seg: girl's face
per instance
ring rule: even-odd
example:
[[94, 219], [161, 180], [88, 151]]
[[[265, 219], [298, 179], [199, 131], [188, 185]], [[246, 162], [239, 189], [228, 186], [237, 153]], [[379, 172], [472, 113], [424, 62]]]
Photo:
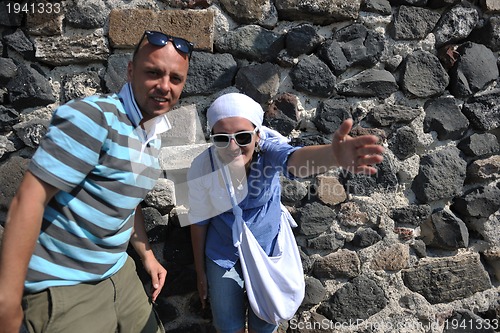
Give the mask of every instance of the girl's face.
[[[229, 138], [229, 145], [225, 148], [217, 148], [218, 155], [224, 163], [230, 164], [231, 167], [246, 167], [250, 165], [256, 144], [258, 141], [258, 134], [251, 133], [251, 140], [248, 145], [243, 146], [239, 146], [234, 138]], [[254, 132], [255, 127], [248, 119], [240, 117], [229, 117], [220, 120], [212, 127], [212, 135], [221, 134], [236, 134], [240, 132]]]

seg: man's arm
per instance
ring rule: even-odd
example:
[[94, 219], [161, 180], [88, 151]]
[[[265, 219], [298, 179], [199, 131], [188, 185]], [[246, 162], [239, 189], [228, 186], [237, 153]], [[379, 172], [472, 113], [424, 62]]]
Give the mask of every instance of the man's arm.
[[27, 268], [40, 232], [43, 214], [45, 207], [52, 197], [57, 193], [58, 189], [42, 181], [27, 171], [19, 188], [10, 205], [5, 226], [0, 254], [0, 332], [18, 332], [23, 316], [21, 304]]
[[143, 265], [147, 273], [151, 276], [152, 282], [152, 301], [154, 302], [161, 291], [164, 285], [167, 273], [166, 269], [158, 262], [150, 246], [145, 229], [144, 218], [141, 207], [139, 205], [136, 209], [134, 224], [134, 230], [130, 242], [140, 257]]

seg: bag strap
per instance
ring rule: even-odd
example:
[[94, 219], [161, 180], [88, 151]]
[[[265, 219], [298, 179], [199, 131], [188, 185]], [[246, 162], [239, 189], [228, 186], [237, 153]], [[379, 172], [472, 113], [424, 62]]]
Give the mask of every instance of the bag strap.
[[213, 172], [215, 171], [214, 160], [212, 154], [212, 147], [209, 147], [208, 149], [209, 153], [210, 161], [212, 169], [212, 173]]
[[[222, 177], [231, 201], [233, 214], [235, 215], [235, 220], [233, 224], [232, 228], [233, 246], [238, 247], [241, 242], [244, 222], [242, 215], [242, 210], [238, 205], [235, 193], [234, 188], [229, 172], [228, 166], [224, 164], [221, 166], [220, 160], [216, 157], [212, 156], [212, 150], [210, 146], [209, 151], [210, 159], [213, 171], [215, 171], [214, 159], [215, 160], [220, 170], [222, 170]], [[280, 201], [280, 205], [282, 213], [282, 218], [285, 218], [292, 228], [297, 227], [297, 224], [289, 212]]]
[[224, 183], [228, 192], [231, 201], [232, 209], [235, 218], [232, 228], [232, 232], [233, 244], [236, 248], [240, 245], [242, 237], [244, 219], [243, 221], [242, 210], [238, 205], [234, 189], [231, 178], [229, 174], [229, 170], [227, 165], [222, 165], [217, 157], [214, 158], [212, 155], [212, 151], [210, 148], [209, 152], [212, 168], [214, 168], [214, 159], [218, 166], [221, 171]]

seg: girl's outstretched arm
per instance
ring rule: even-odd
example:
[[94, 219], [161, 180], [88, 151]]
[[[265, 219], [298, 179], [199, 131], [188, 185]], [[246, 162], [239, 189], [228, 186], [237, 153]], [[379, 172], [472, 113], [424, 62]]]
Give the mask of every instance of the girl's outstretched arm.
[[288, 171], [297, 177], [303, 178], [315, 174], [323, 173], [334, 167], [340, 167], [353, 173], [370, 175], [374, 174], [378, 171], [373, 165], [379, 163], [383, 160], [382, 154], [385, 150], [382, 146], [377, 144], [378, 138], [373, 135], [365, 135], [357, 137], [352, 137], [348, 134], [351, 130], [353, 125], [352, 119], [346, 119], [334, 133], [331, 144], [303, 147], [293, 152], [288, 161]]

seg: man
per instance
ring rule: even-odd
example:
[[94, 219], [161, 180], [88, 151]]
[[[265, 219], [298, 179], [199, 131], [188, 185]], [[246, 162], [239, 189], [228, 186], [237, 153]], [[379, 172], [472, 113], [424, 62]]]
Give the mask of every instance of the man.
[[[170, 128], [166, 113], [176, 104], [186, 81], [193, 44], [186, 40], [146, 30], [137, 46], [128, 68], [128, 82], [118, 94], [88, 97], [59, 107], [54, 114], [49, 131], [37, 150], [10, 206], [5, 227], [0, 258], [0, 332], [18, 333], [24, 315], [24, 323], [30, 332], [114, 333], [119, 332], [162, 332], [163, 328], [151, 305], [162, 289], [167, 272], [155, 258], [148, 242], [139, 205], [147, 193], [154, 185], [160, 173], [158, 157], [160, 145], [159, 134]], [[130, 240], [152, 280], [151, 301], [147, 296], [136, 273], [134, 264], [125, 251]]]

